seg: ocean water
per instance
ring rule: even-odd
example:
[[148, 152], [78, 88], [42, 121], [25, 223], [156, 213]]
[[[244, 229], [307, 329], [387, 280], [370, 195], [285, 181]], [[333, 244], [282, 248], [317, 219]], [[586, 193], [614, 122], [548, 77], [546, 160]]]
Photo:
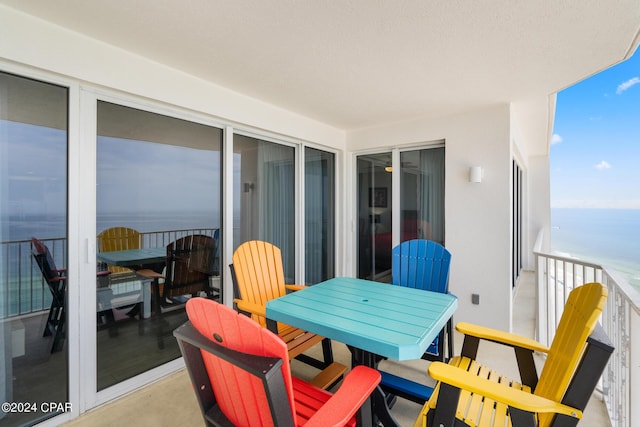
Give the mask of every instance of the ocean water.
[[615, 270], [622, 274], [635, 288], [640, 290], [640, 209], [584, 209], [552, 208], [551, 213], [551, 251], [599, 264]]

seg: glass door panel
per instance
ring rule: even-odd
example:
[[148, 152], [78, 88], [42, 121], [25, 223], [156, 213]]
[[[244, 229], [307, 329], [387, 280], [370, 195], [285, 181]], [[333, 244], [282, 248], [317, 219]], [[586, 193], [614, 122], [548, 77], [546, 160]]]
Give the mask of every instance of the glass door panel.
[[383, 154], [363, 155], [357, 157], [357, 178], [358, 198], [357, 207], [359, 226], [358, 251], [358, 277], [366, 279], [386, 282], [390, 281], [391, 267], [392, 232], [392, 182], [391, 153], [381, 153]]
[[0, 344], [0, 402], [21, 402], [29, 406], [0, 412], [0, 426], [31, 425], [57, 413], [43, 410], [45, 402], [65, 403], [69, 401], [68, 383], [67, 288], [66, 272], [67, 264], [67, 163], [68, 137], [68, 89], [61, 87], [0, 72]]
[[[358, 277], [376, 281], [391, 282], [393, 241], [400, 242], [412, 239], [428, 239], [444, 244], [444, 210], [445, 172], [444, 147], [432, 148], [399, 152], [399, 167], [394, 168], [392, 164], [392, 153], [385, 153], [357, 156], [357, 189], [358, 199], [357, 208], [359, 225], [358, 238]], [[395, 174], [399, 175], [399, 204], [394, 204], [392, 194], [392, 178]], [[393, 236], [391, 221], [399, 221], [400, 236]], [[398, 216], [394, 220], [394, 211]]]
[[[221, 299], [219, 254], [221, 197], [221, 163], [222, 129], [106, 102], [99, 101], [97, 119], [97, 243], [99, 267], [97, 282], [97, 377], [98, 391], [179, 357], [180, 352], [171, 332], [186, 320], [184, 304], [188, 298], [198, 295]], [[127, 251], [114, 259], [114, 252]]]
[[295, 283], [295, 151], [294, 147], [274, 143], [247, 136], [235, 134], [234, 142], [234, 251], [241, 243], [251, 240], [265, 240], [281, 249], [285, 278], [288, 283]]
[[425, 239], [432, 240], [444, 245], [444, 167], [445, 163], [444, 154], [444, 147], [400, 152], [401, 166], [401, 219], [400, 228], [401, 232], [400, 241], [415, 239]]
[[315, 284], [333, 277], [335, 273], [335, 158], [334, 154], [311, 148], [305, 148], [305, 268], [305, 284]]

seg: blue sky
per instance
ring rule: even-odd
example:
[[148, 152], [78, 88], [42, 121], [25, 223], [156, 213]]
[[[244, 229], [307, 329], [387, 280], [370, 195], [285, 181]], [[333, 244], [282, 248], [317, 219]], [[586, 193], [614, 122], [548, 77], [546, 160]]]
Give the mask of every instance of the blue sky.
[[631, 208], [640, 209], [640, 52], [633, 57], [558, 93], [550, 161], [551, 207], [602, 208]]

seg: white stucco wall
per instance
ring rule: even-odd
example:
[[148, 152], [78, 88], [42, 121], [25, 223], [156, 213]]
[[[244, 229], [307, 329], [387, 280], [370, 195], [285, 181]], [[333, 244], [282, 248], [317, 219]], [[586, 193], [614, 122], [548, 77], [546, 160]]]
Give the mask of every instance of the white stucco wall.
[[[441, 140], [445, 140], [446, 175], [445, 202], [446, 225], [445, 238], [447, 248], [452, 252], [450, 291], [459, 297], [459, 308], [455, 316], [454, 321], [469, 321], [492, 327], [510, 330], [511, 297], [510, 268], [510, 120], [509, 105], [505, 104], [465, 114], [432, 120], [404, 122], [386, 126], [350, 132], [347, 136], [347, 148], [350, 153], [376, 148], [387, 149], [391, 146]], [[467, 178], [470, 166], [483, 166], [484, 178], [481, 184], [471, 184]], [[473, 305], [470, 298], [473, 293], [480, 294], [480, 305]]]

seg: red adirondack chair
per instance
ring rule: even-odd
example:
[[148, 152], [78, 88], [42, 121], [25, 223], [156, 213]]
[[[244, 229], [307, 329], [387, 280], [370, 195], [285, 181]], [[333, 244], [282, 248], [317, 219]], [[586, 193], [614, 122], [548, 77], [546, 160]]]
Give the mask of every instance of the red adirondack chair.
[[380, 381], [380, 375], [376, 370], [362, 366], [355, 367], [344, 379], [335, 395], [291, 375], [287, 346], [278, 336], [247, 317], [239, 314], [230, 308], [205, 298], [192, 298], [187, 303], [187, 313], [190, 320], [174, 332], [179, 344], [201, 408], [206, 425], [265, 426], [277, 425], [292, 426], [352, 426], [356, 424], [356, 416], [366, 425], [371, 425], [371, 408], [370, 397]]

